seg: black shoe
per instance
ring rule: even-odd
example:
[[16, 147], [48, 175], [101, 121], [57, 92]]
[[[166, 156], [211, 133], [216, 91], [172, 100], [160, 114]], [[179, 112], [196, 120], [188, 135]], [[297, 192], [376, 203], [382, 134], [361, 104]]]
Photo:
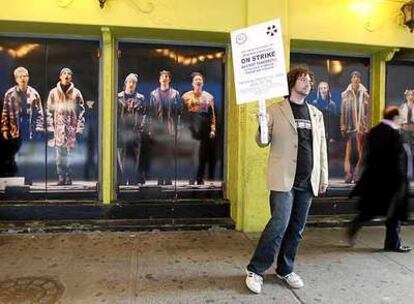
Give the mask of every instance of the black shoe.
[[201, 178], [197, 178], [197, 185], [204, 185], [204, 180]]
[[384, 248], [384, 251], [389, 252], [390, 252], [407, 253], [411, 251], [413, 249], [410, 246], [406, 245], [400, 245], [399, 247], [393, 248]]
[[139, 177], [138, 180], [137, 184], [139, 185], [143, 185], [147, 182], [146, 181], [144, 177]]
[[66, 177], [64, 181], [64, 185], [72, 185], [72, 181], [70, 177]]

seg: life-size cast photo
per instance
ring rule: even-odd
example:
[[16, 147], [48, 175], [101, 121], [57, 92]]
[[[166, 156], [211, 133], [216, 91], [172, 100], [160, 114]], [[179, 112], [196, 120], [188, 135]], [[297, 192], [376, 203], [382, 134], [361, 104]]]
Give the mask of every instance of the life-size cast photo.
[[119, 126], [118, 130], [118, 153], [119, 179], [119, 184], [130, 185], [142, 184], [146, 182], [143, 176], [139, 171], [139, 167], [142, 143], [142, 135], [144, 131], [147, 117], [147, 108], [144, 96], [136, 91], [138, 80], [138, 75], [130, 72], [125, 79], [123, 91], [118, 93], [118, 122]]
[[341, 104], [340, 127], [341, 132], [346, 141], [344, 161], [345, 183], [353, 183], [358, 179], [361, 169], [365, 137], [368, 131], [368, 106], [370, 97], [366, 88], [361, 82], [361, 73], [357, 71], [351, 72], [351, 82], [346, 89], [341, 95]]
[[155, 141], [155, 152], [159, 157], [162, 169], [158, 177], [158, 185], [171, 185], [172, 181], [175, 176], [176, 162], [175, 163], [174, 152], [178, 137], [179, 125], [183, 107], [179, 92], [170, 86], [170, 84], [172, 79], [170, 71], [162, 70], [159, 76], [159, 80], [160, 86], [150, 93], [151, 121], [151, 134]]
[[204, 184], [204, 176], [206, 164], [208, 163], [208, 178], [213, 180], [215, 171], [215, 148], [216, 126], [216, 116], [214, 108], [214, 97], [209, 93], [203, 90], [204, 82], [204, 77], [200, 72], [191, 73], [193, 90], [187, 92], [182, 96], [185, 106], [184, 117], [185, 123], [189, 128], [193, 139], [200, 141], [198, 152], [193, 152], [198, 154], [198, 165], [197, 170], [194, 175], [190, 177], [190, 184]]
[[68, 68], [64, 68], [60, 71], [59, 80], [55, 88], [51, 90], [48, 97], [46, 110], [47, 116], [47, 131], [52, 133], [52, 138], [48, 142], [48, 146], [56, 148], [56, 162], [58, 181], [57, 185], [72, 185], [70, 158], [71, 152], [76, 146], [77, 139], [83, 132], [85, 125], [85, 119], [84, 115], [85, 111], [84, 102], [81, 92], [75, 87], [72, 78], [72, 71]]
[[[23, 67], [19, 67], [14, 70], [14, 74], [16, 85], [9, 89], [5, 94], [3, 102], [3, 107], [1, 115], [1, 130], [3, 138], [7, 143], [9, 152], [9, 163], [15, 163], [14, 158], [15, 154], [23, 149], [25, 144], [36, 136], [40, 132], [44, 132], [44, 115], [40, 95], [34, 88], [28, 85], [29, 81], [29, 73], [27, 69]], [[26, 180], [25, 183], [31, 183]], [[19, 171], [19, 175], [23, 174]]]
[[413, 155], [414, 133], [414, 89], [407, 89], [404, 93], [405, 98], [405, 102], [399, 107], [401, 121], [402, 125], [401, 126], [401, 136], [403, 144], [404, 149], [407, 155], [407, 174], [409, 179], [413, 179]]
[[339, 116], [337, 110], [336, 104], [332, 98], [332, 96], [328, 82], [322, 81], [318, 85], [317, 89], [316, 98], [310, 103], [317, 107], [322, 113], [324, 118], [325, 126], [326, 138], [328, 143], [332, 143], [337, 139], [337, 135], [339, 127]]

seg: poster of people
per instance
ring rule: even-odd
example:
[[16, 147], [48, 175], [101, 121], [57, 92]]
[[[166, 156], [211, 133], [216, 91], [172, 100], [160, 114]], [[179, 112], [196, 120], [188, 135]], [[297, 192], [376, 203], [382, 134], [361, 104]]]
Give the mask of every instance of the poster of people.
[[221, 47], [178, 46], [137, 43], [121, 43], [119, 45], [118, 91], [117, 96], [117, 181], [120, 190], [118, 196], [124, 198], [154, 197], [176, 197], [180, 198], [222, 196], [224, 136], [223, 130], [224, 114], [224, 65], [225, 49]]
[[351, 187], [361, 174], [365, 140], [366, 135], [369, 129], [371, 99], [369, 85], [370, 81], [369, 68], [369, 58], [364, 58], [295, 53], [291, 53], [291, 66], [305, 64], [315, 73], [315, 81], [312, 92], [307, 98], [306, 102], [315, 106], [323, 113], [327, 140], [330, 183], [333, 187]]
[[69, 191], [72, 198], [97, 199], [98, 167], [98, 152], [99, 74], [98, 41], [83, 41], [56, 39], [36, 39], [1, 37], [0, 42], [0, 93], [2, 97], [0, 105], [0, 126], [1, 130], [0, 143], [0, 197], [7, 200], [9, 192], [13, 194], [13, 199], [66, 199]]
[[[397, 105], [400, 109], [400, 116], [402, 124], [401, 131], [403, 146], [407, 156], [407, 172], [409, 179], [412, 183], [414, 179], [414, 108], [414, 62], [410, 59], [413, 55], [405, 56], [404, 49], [399, 53], [395, 54], [394, 59], [387, 63], [386, 86], [386, 105]], [[400, 76], [404, 74], [404, 78]]]

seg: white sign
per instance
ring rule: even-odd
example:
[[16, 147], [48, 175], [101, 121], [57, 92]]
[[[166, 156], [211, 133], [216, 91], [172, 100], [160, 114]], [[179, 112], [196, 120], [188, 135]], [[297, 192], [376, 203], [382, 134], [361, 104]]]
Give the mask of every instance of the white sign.
[[280, 19], [275, 19], [267, 22], [231, 32], [231, 40], [235, 81], [236, 95], [236, 102], [239, 104], [288, 95], [288, 88], [286, 76], [284, 53], [280, 23]]

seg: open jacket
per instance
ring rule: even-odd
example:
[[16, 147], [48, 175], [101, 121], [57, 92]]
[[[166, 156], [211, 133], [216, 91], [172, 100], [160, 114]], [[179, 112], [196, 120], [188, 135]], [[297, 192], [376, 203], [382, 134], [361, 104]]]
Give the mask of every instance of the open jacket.
[[161, 88], [157, 88], [150, 93], [150, 105], [152, 109], [152, 123], [159, 123], [167, 126], [167, 128], [169, 135], [175, 135], [176, 131], [180, 128], [180, 118], [182, 111], [182, 103], [179, 92], [172, 88], [168, 88], [168, 95], [165, 101], [162, 98]]
[[[281, 102], [276, 103], [268, 107], [269, 120], [268, 125], [269, 139], [269, 143], [266, 145], [261, 144], [259, 131], [256, 136], [256, 140], [259, 146], [264, 147], [270, 144], [270, 152], [268, 160], [268, 186], [271, 191], [290, 191], [293, 186], [296, 172], [298, 147], [298, 135], [292, 110], [288, 100], [286, 99]], [[312, 124], [312, 133], [313, 167], [310, 181], [313, 193], [316, 197], [319, 193], [320, 185], [328, 185], [328, 167], [326, 143], [324, 123], [322, 113], [314, 106], [307, 104]]]
[[53, 146], [70, 148], [75, 146], [77, 133], [82, 134], [85, 126], [85, 119], [84, 115], [85, 111], [84, 102], [81, 92], [75, 88], [72, 82], [69, 88], [64, 93], [59, 82], [56, 87], [51, 90], [48, 97], [46, 110], [47, 116], [47, 130], [54, 133], [54, 138], [49, 142], [49, 146]]
[[[7, 132], [15, 139], [20, 137], [22, 131], [20, 128], [20, 115], [21, 107], [20, 109], [21, 100], [20, 96], [21, 92], [18, 86], [16, 86], [9, 89], [4, 96], [4, 101], [1, 116], [1, 132]], [[32, 138], [35, 132], [39, 132], [44, 131], [44, 114], [40, 96], [34, 88], [28, 86], [26, 93], [27, 103], [27, 111], [29, 122], [29, 137]]]
[[369, 95], [366, 88], [361, 84], [360, 84], [356, 95], [352, 88], [352, 84], [350, 84], [345, 91], [342, 92], [341, 97], [342, 101], [341, 105], [340, 126], [341, 132], [345, 133], [349, 133], [354, 132], [364, 133], [368, 132], [368, 111]]

